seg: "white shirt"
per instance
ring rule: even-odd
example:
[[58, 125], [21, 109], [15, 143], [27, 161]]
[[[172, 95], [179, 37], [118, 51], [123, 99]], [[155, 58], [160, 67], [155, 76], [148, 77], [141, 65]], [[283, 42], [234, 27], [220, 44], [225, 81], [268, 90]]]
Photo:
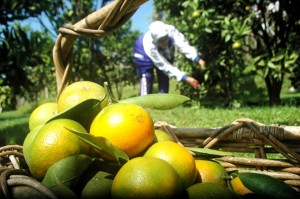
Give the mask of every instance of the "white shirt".
[[[152, 61], [155, 66], [160, 70], [170, 77], [175, 77], [179, 82], [185, 74], [185, 72], [181, 71], [176, 67], [171, 64], [167, 59], [173, 57], [172, 52], [173, 54], [173, 50], [170, 49], [174, 46], [169, 47], [169, 45], [167, 48], [160, 52], [153, 39], [150, 32], [149, 31], [145, 33], [143, 40], [143, 44], [145, 52], [149, 57]], [[184, 54], [186, 58], [193, 60], [197, 57], [198, 53], [196, 48], [190, 45], [188, 41], [185, 39], [184, 35], [177, 30], [174, 26], [165, 24], [167, 25], [166, 26], [169, 38], [174, 40], [174, 44], [172, 44], [178, 48], [180, 52]]]

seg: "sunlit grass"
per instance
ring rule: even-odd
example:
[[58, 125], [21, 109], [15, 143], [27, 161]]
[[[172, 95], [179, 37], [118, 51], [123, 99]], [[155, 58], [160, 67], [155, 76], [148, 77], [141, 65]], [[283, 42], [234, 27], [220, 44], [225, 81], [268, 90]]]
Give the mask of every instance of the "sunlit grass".
[[170, 110], [161, 111], [159, 110], [149, 110], [152, 117], [155, 122], [160, 121], [164, 121], [177, 127], [184, 127], [193, 128], [202, 127], [209, 128], [223, 126], [232, 123], [234, 120], [242, 118], [249, 118], [257, 122], [265, 124], [279, 124], [293, 126], [300, 126], [300, 112], [298, 107], [286, 106], [266, 107], [262, 107], [254, 108], [248, 107], [236, 109], [214, 108], [215, 109], [196, 107], [198, 106], [191, 107], [187, 107], [181, 106]]
[[[239, 108], [222, 108], [220, 105], [213, 108], [209, 108], [201, 105], [201, 103], [193, 101], [169, 110], [155, 110], [147, 109], [152, 117], [154, 122], [163, 121], [180, 128], [211, 128], [225, 126], [240, 118], [249, 118], [257, 122], [268, 125], [273, 124], [278, 124], [292, 126], [300, 126], [300, 112], [296, 102], [299, 102], [300, 93], [289, 93], [286, 88], [282, 93], [282, 98], [286, 105], [269, 107], [270, 106], [256, 106], [252, 107], [242, 106]], [[8, 111], [0, 113], [0, 145], [4, 143], [15, 143], [22, 144], [24, 138], [28, 131], [28, 122], [30, 113], [37, 104], [27, 104], [18, 108], [16, 111]], [[121, 99], [137, 96], [139, 95], [139, 85], [133, 86], [126, 86], [122, 88], [122, 95]], [[171, 79], [170, 93], [174, 93], [179, 94], [179, 92], [176, 88], [177, 81]], [[55, 96], [54, 98], [39, 101], [39, 104], [48, 101], [55, 101]], [[112, 88], [115, 96], [117, 96], [114, 88]], [[156, 89], [157, 85], [154, 85], [154, 90]]]

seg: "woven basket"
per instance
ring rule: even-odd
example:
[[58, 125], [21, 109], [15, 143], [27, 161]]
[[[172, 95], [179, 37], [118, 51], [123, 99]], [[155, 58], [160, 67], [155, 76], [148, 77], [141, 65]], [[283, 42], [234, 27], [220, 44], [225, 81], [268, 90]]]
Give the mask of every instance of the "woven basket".
[[[148, 0], [114, 0], [109, 4], [102, 8], [90, 14], [86, 17], [73, 25], [67, 23], [64, 27], [59, 29], [59, 33], [53, 49], [53, 58], [56, 72], [57, 94], [57, 98], [58, 98], [63, 89], [68, 85], [69, 81], [70, 72], [72, 68], [72, 51], [75, 40], [79, 37], [100, 37], [111, 33], [116, 30], [128, 21], [140, 6]], [[10, 145], [6, 146], [0, 147], [0, 198], [43, 198], [58, 199], [45, 185], [31, 177], [22, 152], [23, 147], [18, 145]]]
[[[210, 128], [178, 128], [163, 122], [157, 122], [155, 125], [156, 129], [160, 129], [168, 133], [179, 143], [186, 147], [208, 148], [220, 151], [237, 153], [237, 156], [212, 156], [208, 158], [218, 161], [225, 167], [227, 171], [254, 172], [266, 174], [282, 180], [293, 187], [300, 193], [300, 150], [299, 146], [300, 136], [300, 127], [285, 126], [277, 125], [266, 125], [247, 119], [240, 119], [224, 127]], [[57, 97], [58, 98], [63, 89], [68, 85], [69, 81], [70, 72], [72, 68], [72, 51], [75, 40], [79, 37], [99, 37], [107, 35], [116, 30], [125, 23], [146, 0], [116, 0], [73, 25], [68, 24], [63, 28], [58, 29], [60, 33], [58, 36], [53, 51], [53, 57], [56, 71]], [[0, 147], [0, 198], [19, 198], [20, 194], [24, 197], [33, 198], [31, 197], [44, 198], [57, 198], [49, 189], [39, 182], [30, 177], [22, 152], [22, 146], [16, 145]], [[195, 158], [204, 158], [203, 154], [194, 153]], [[273, 159], [272, 154], [280, 154], [280, 159]]]
[[164, 122], [156, 122], [155, 127], [168, 133], [179, 143], [186, 147], [209, 149], [212, 149], [224, 152], [231, 152], [232, 155], [217, 156], [206, 154], [194, 154], [196, 159], [199, 158], [208, 157], [221, 163], [227, 171], [250, 172], [265, 174], [276, 178], [282, 180], [300, 192], [300, 150], [299, 146], [300, 140], [300, 127], [293, 126], [271, 125], [265, 125], [254, 121], [250, 119], [238, 119], [232, 123], [223, 127], [211, 128], [177, 128]]

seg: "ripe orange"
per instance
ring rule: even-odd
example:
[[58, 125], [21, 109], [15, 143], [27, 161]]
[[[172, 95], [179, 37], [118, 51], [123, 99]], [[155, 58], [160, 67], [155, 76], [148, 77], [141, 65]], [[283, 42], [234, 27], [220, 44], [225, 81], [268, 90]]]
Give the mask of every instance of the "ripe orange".
[[102, 101], [101, 103], [101, 107], [105, 107], [108, 103], [108, 99], [105, 94], [105, 89], [99, 84], [89, 81], [79, 81], [73, 83], [69, 85], [63, 90], [58, 99], [57, 103], [57, 107], [58, 113], [62, 112], [72, 107], [73, 107], [81, 102], [88, 99], [97, 99]]
[[243, 185], [243, 184], [239, 177], [238, 176], [234, 178], [230, 181], [230, 184], [233, 191], [237, 194], [242, 196], [244, 195], [253, 193], [253, 192]]
[[32, 130], [39, 125], [43, 124], [46, 122], [55, 115], [57, 114], [57, 103], [53, 102], [49, 102], [40, 105], [34, 109], [30, 115], [29, 120], [29, 130]]
[[154, 139], [154, 125], [151, 117], [147, 111], [141, 107], [137, 105], [133, 104], [128, 104], [116, 103], [118, 104], [113, 104], [106, 107], [96, 116], [91, 125], [90, 130], [90, 134], [96, 136], [101, 136], [106, 138], [115, 146], [127, 153], [128, 157], [133, 157], [139, 154], [145, 150], [149, 145], [151, 145]]
[[197, 174], [197, 171], [195, 161], [191, 153], [184, 147], [172, 141], [165, 141], [163, 142], [158, 142], [149, 147], [144, 155], [144, 156], [149, 157], [156, 157], [164, 160], [170, 164], [176, 170], [183, 181], [184, 188], [186, 188], [190, 186], [195, 182]]
[[217, 162], [210, 160], [201, 160], [197, 159], [195, 161], [198, 172], [197, 179], [196, 181], [199, 182], [209, 182], [218, 184], [224, 186], [226, 186], [226, 181], [224, 177], [228, 176], [227, 172], [223, 166]]
[[173, 141], [172, 137], [167, 133], [163, 131], [159, 130], [156, 129], [155, 132], [155, 138], [154, 142], [169, 141]]
[[88, 154], [90, 151], [90, 146], [85, 143], [78, 138], [75, 134], [71, 133], [69, 129], [75, 130], [75, 131], [83, 133], [87, 133], [85, 129], [78, 123], [72, 120], [68, 119], [56, 119], [46, 124], [40, 129], [38, 133], [35, 137], [29, 149], [29, 155], [28, 153], [29, 160], [27, 163], [30, 171], [33, 176], [38, 179], [41, 180], [47, 172], [48, 168], [58, 161], [64, 158], [74, 155], [83, 153]]
[[130, 198], [134, 199], [139, 198], [146, 198], [150, 199], [163, 198], [180, 198], [181, 193], [184, 191], [183, 185], [181, 180], [177, 173], [171, 165], [164, 161], [158, 158], [150, 157], [137, 157], [130, 160], [126, 163], [121, 168], [116, 175], [113, 181], [111, 193], [112, 193], [112, 198]]

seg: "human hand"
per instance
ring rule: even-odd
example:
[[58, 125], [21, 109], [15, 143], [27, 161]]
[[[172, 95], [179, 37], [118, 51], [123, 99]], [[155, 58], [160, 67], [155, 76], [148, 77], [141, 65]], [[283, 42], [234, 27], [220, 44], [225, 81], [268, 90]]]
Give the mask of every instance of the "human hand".
[[205, 67], [205, 61], [203, 59], [199, 59], [198, 63], [199, 63], [201, 69], [204, 69]]
[[198, 81], [199, 80], [194, 79], [196, 78], [190, 77], [189, 76], [186, 78], [186, 82], [191, 85], [194, 89], [196, 89], [200, 87], [200, 85]]

